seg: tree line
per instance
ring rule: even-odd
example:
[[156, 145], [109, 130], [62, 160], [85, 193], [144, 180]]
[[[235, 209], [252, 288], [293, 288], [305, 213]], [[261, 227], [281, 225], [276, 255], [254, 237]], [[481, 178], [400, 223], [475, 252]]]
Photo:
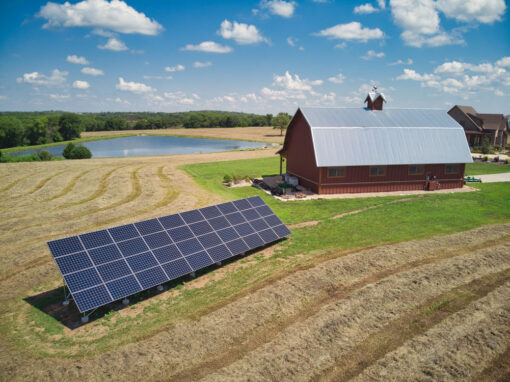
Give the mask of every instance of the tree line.
[[81, 114], [51, 111], [47, 112], [0, 112], [0, 148], [30, 145], [39, 145], [56, 142], [71, 140], [79, 137], [82, 131], [105, 131], [180, 128], [244, 127], [251, 126], [271, 126], [273, 118], [272, 114], [261, 115], [235, 112], [211, 111], [200, 111], [169, 113], [151, 113], [147, 112], [127, 113], [85, 113]]

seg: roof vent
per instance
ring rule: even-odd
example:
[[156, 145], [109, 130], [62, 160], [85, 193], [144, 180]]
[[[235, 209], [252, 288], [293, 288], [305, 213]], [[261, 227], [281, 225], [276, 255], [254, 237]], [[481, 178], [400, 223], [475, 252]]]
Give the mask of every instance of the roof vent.
[[383, 102], [387, 102], [386, 101], [384, 94], [378, 91], [376, 86], [373, 86], [372, 90], [369, 92], [364, 102], [367, 103], [367, 109], [374, 110], [382, 110], [383, 108]]

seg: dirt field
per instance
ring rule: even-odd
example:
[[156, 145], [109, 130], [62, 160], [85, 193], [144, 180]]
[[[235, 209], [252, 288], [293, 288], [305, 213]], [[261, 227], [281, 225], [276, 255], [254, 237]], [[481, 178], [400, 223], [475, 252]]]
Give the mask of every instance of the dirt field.
[[242, 128], [208, 128], [186, 129], [182, 128], [176, 129], [142, 130], [109, 131], [83, 132], [80, 136], [87, 137], [127, 134], [129, 133], [141, 135], [146, 134], [189, 136], [192, 137], [204, 137], [243, 140], [250, 140], [274, 143], [283, 143], [284, 136], [280, 136], [279, 130], [274, 129], [271, 127], [246, 127]]
[[[232, 278], [236, 269], [258, 263], [253, 257], [235, 262], [188, 283], [182, 288], [166, 291], [118, 312], [113, 320], [107, 315], [77, 329], [65, 327], [50, 315], [40, 312], [28, 302], [35, 295], [48, 293], [61, 285], [61, 277], [44, 243], [50, 239], [220, 202], [219, 197], [204, 190], [177, 168], [179, 164], [272, 156], [275, 149], [195, 155], [8, 164], [0, 166], [0, 380], [38, 380], [174, 380], [254, 380], [296, 381], [301, 380], [508, 380], [510, 369], [507, 361], [510, 341], [510, 224], [493, 225], [451, 235], [328, 255], [255, 283], [250, 278], [242, 282], [253, 286], [196, 315], [190, 314], [169, 324], [160, 303], [169, 305], [190, 297], [214, 278], [218, 283]], [[144, 327], [151, 325], [162, 328], [153, 334]], [[146, 335], [137, 339], [133, 334], [144, 328]], [[122, 326], [124, 321], [134, 318], [135, 325]], [[271, 247], [256, 256], [271, 256]]]

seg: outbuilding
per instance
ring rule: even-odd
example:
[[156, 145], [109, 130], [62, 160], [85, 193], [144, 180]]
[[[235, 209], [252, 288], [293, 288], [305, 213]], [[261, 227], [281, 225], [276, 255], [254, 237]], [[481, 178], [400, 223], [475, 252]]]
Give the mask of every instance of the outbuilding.
[[369, 107], [360, 108], [304, 107], [298, 108], [287, 129], [283, 147], [278, 151], [282, 161], [286, 160], [286, 172], [298, 178], [299, 184], [318, 194], [348, 193], [459, 188], [463, 186], [465, 163], [472, 163], [472, 158], [463, 128], [443, 110], [431, 109], [383, 109], [384, 96], [374, 88], [365, 99]]

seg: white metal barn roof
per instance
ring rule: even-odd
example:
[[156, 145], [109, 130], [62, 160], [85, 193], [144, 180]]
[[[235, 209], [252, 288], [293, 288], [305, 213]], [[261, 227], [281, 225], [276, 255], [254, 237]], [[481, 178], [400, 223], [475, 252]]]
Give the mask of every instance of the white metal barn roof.
[[317, 167], [375, 165], [421, 164], [466, 163], [473, 162], [463, 128], [443, 110], [427, 109], [388, 109], [380, 111], [374, 111], [362, 108], [330, 108], [304, 107], [300, 109], [311, 128]]

